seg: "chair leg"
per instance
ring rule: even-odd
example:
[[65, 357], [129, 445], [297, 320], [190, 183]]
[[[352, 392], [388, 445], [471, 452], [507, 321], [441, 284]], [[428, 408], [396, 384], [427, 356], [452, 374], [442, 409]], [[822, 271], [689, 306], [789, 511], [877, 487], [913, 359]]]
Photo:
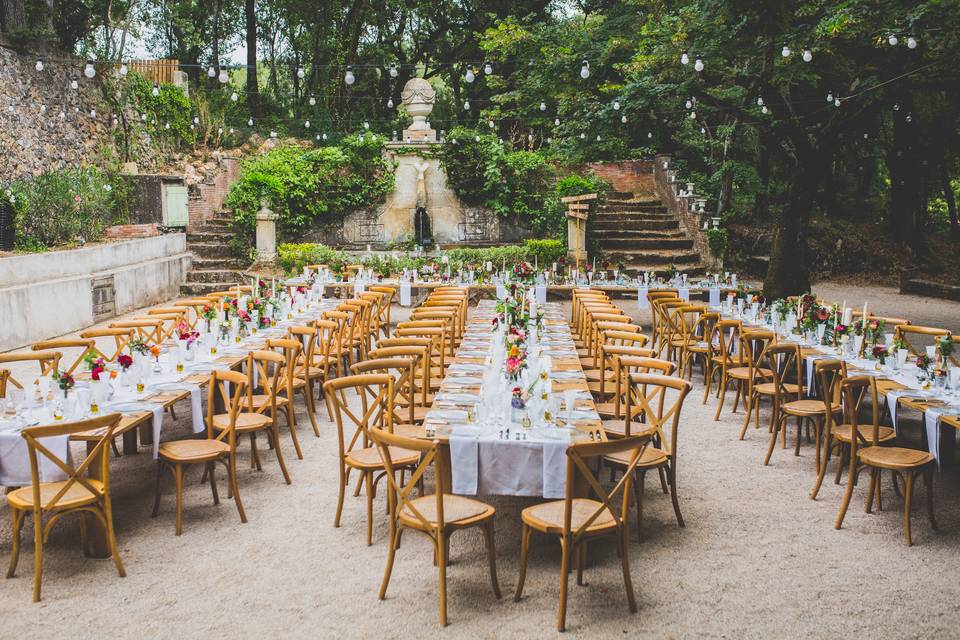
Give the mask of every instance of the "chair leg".
[[728, 385], [729, 385], [729, 380], [722, 372], [720, 383], [718, 387], [719, 402], [718, 402], [714, 418], [714, 421], [718, 421], [720, 416], [721, 411], [724, 404]]
[[[298, 459], [303, 459], [303, 456], [299, 441], [293, 407], [291, 402], [284, 409], [288, 427], [295, 450]], [[306, 402], [308, 413], [309, 414], [312, 410], [310, 406], [312, 399], [309, 395], [307, 395]]]
[[769, 465], [770, 459], [775, 448], [780, 430], [785, 428], [784, 424], [787, 418], [785, 415], [779, 417], [772, 431], [764, 461], [765, 466]]
[[628, 539], [627, 520], [624, 518], [622, 531], [619, 537], [619, 544], [623, 575], [629, 610], [632, 614], [637, 612], [637, 607], [630, 571], [628, 555]]
[[26, 512], [18, 509], [12, 509], [12, 528], [11, 526], [12, 540], [11, 557], [6, 576], [8, 579], [14, 577], [20, 554], [21, 542], [20, 538], [23, 524], [26, 516]]
[[524, 585], [527, 566], [527, 557], [529, 545], [533, 530], [525, 524], [522, 524], [520, 556], [519, 561], [519, 574], [518, 581], [513, 601], [518, 602], [521, 598]]
[[319, 430], [315, 415], [316, 410], [312, 390], [312, 381], [302, 388], [305, 398], [305, 402], [309, 418], [316, 437], [320, 436]]
[[33, 602], [39, 602], [41, 598], [42, 561], [43, 557], [43, 525], [41, 515], [39, 510], [34, 510], [33, 514], [34, 536], [34, 542], [35, 546], [34, 553], [34, 569]]
[[[817, 478], [813, 487], [810, 493], [810, 498], [815, 500], [821, 487], [826, 472], [827, 464], [829, 457], [827, 457], [823, 462], [822, 466], [819, 468]], [[842, 456], [838, 462], [838, 471], [837, 475], [839, 479], [839, 469], [842, 468], [843, 461]], [[827, 456], [829, 456], [829, 445]], [[838, 480], [835, 484], [839, 484]]]
[[176, 496], [175, 535], [180, 536], [182, 531], [182, 513], [183, 491], [183, 466], [177, 463], [173, 469], [175, 482]]
[[436, 541], [437, 562], [439, 578], [439, 617], [441, 626], [447, 626], [446, 578], [447, 556], [447, 541], [442, 530], [438, 534]]
[[638, 542], [642, 542], [642, 524], [643, 498], [645, 482], [645, 470], [638, 470], [637, 473], [638, 477], [634, 480], [633, 484], [636, 503], [637, 525], [637, 530]]
[[271, 429], [268, 433], [271, 437], [276, 456], [286, 484], [291, 485], [291, 479], [285, 464], [285, 461], [281, 450], [279, 434], [279, 428], [276, 419], [274, 419]]
[[378, 597], [382, 600], [385, 599], [386, 593], [391, 576], [397, 547], [399, 546], [399, 539], [401, 531], [400, 527], [395, 522], [389, 537], [388, 555], [386, 567]]
[[572, 551], [570, 542], [564, 535], [561, 539], [561, 552], [562, 554], [560, 584], [559, 603], [557, 629], [561, 632], [565, 631], [565, 622], [567, 599], [569, 563]]
[[586, 560], [586, 549], [587, 543], [585, 539], [576, 545], [577, 565], [577, 579], [576, 581], [578, 586], [584, 586], [583, 577], [583, 572]]
[[366, 472], [362, 475], [366, 489], [367, 515], [366, 532], [366, 540], [367, 546], [372, 546], [373, 506], [373, 483], [372, 472]]
[[502, 597], [498, 581], [496, 562], [496, 556], [494, 536], [494, 524], [492, 518], [490, 522], [483, 527], [486, 544], [487, 548], [490, 574], [493, 591], [498, 600]]
[[854, 471], [848, 479], [847, 485], [845, 491], [837, 517], [835, 521], [835, 529], [841, 529], [844, 518], [850, 502], [858, 473], [857, 471]]
[[873, 501], [880, 474], [879, 469], [875, 468], [870, 468], [870, 474], [871, 474], [869, 487], [865, 507], [865, 513], [871, 513], [872, 511]]
[[667, 469], [667, 473], [671, 497], [675, 513], [679, 527], [684, 528], [685, 524], [680, 509], [678, 499], [675, 471], [671, 462]]
[[116, 543], [115, 532], [112, 515], [112, 503], [109, 496], [106, 496], [103, 507], [105, 524], [106, 524], [108, 544], [117, 570], [120, 577], [126, 577], [125, 569], [119, 554], [119, 551]]
[[[744, 421], [742, 425], [739, 437], [740, 440], [744, 440], [745, 434], [749, 425], [751, 415], [755, 409], [755, 405], [759, 404], [758, 398], [751, 392]], [[757, 416], [759, 416], [759, 407], [757, 405], [756, 409]]]
[[215, 475], [215, 463], [212, 461], [207, 463], [206, 468], [208, 473], [214, 504], [217, 505], [220, 503]]
[[[848, 460], [849, 447], [844, 444], [838, 444], [839, 448], [839, 454], [838, 467], [835, 476], [835, 484], [839, 484], [842, 475], [842, 471]], [[828, 461], [829, 459], [829, 449], [828, 451]]]
[[904, 507], [904, 529], [905, 539], [907, 546], [912, 546], [911, 527], [911, 521], [910, 521], [912, 502], [913, 490], [913, 483], [915, 475], [912, 470], [905, 474]]
[[340, 468], [338, 494], [338, 500], [335, 514], [334, 525], [335, 528], [340, 527], [340, 521], [344, 502], [345, 492], [348, 480], [348, 477], [345, 471], [343, 463], [341, 461]]
[[237, 478], [236, 462], [235, 451], [232, 451], [228, 460], [228, 474], [230, 489], [236, 504], [242, 523], [247, 523], [247, 518], [239, 493]]

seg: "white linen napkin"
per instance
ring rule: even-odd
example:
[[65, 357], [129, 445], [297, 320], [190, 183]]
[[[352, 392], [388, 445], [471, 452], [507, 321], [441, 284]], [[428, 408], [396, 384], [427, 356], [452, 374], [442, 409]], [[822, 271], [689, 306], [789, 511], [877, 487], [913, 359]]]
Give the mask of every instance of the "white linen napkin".
[[720, 302], [720, 289], [717, 287], [711, 287], [709, 290], [709, 307], [719, 307], [721, 303]]
[[649, 309], [649, 302], [647, 296], [649, 289], [647, 286], [641, 285], [638, 288], [638, 308], [643, 309]]
[[451, 459], [451, 493], [465, 495], [476, 495], [478, 480], [478, 439], [474, 436], [465, 436], [452, 432], [449, 438], [449, 444]]
[[570, 441], [560, 440], [550, 440], [543, 443], [542, 467], [543, 479], [543, 498], [548, 499], [565, 499], [566, 469], [566, 452]]
[[405, 282], [401, 282], [399, 290], [400, 301], [400, 305], [406, 307], [411, 306], [411, 284], [407, 281], [403, 281]]
[[908, 397], [919, 398], [924, 396], [915, 390], [909, 389], [890, 390], [885, 394], [895, 433], [898, 428], [897, 422], [898, 402], [901, 397]]
[[146, 411], [152, 411], [152, 431], [153, 441], [152, 446], [154, 459], [158, 459], [158, 454], [160, 435], [162, 430], [164, 413], [164, 406], [156, 403], [133, 401], [112, 403], [109, 408], [110, 411], [115, 411], [126, 414], [136, 413]]
[[947, 407], [927, 407], [925, 413], [925, 424], [928, 446], [928, 450], [935, 458], [939, 469], [940, 422], [941, 417], [951, 409]]
[[537, 304], [546, 304], [547, 289], [547, 285], [537, 285], [535, 289], [535, 296]]
[[678, 291], [678, 295], [680, 299], [689, 302], [690, 298], [690, 291], [689, 287], [681, 287]]

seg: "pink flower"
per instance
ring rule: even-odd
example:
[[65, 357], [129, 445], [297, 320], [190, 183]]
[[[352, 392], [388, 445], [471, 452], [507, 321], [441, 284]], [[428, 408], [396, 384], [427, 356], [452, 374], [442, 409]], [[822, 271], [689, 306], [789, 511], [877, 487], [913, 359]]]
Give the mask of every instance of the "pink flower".
[[82, 202], [82, 199], [80, 195], [76, 195], [74, 199], [77, 204], [78, 202], [78, 204]]

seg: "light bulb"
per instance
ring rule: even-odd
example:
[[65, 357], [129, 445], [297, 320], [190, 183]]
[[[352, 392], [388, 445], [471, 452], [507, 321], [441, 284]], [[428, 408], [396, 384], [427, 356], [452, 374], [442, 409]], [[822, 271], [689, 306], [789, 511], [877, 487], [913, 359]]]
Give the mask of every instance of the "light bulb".
[[689, 57], [688, 53], [685, 51], [681, 54], [680, 61], [682, 65], [687, 65], [689, 62]]
[[899, 39], [898, 38], [895, 34], [891, 33], [888, 37], [888, 42], [890, 46], [895, 46], [899, 43]]
[[308, 102], [310, 106], [315, 106], [316, 104], [316, 100], [315, 96], [311, 94], [310, 98], [309, 98]]
[[363, 124], [364, 129], [366, 130], [370, 129], [368, 128], [370, 127], [369, 122], [365, 121]]
[[207, 70], [207, 74], [209, 78], [213, 78], [217, 76], [217, 72], [214, 66], [210, 65]]
[[247, 123], [248, 127], [252, 127], [254, 124], [253, 118], [251, 117], [249, 117]]
[[305, 77], [305, 72], [302, 66], [298, 66], [296, 73], [299, 80], [300, 79], [304, 79]]
[[466, 83], [472, 83], [475, 79], [475, 75], [472, 66], [468, 66], [465, 76]]
[[499, 138], [498, 139], [498, 144], [503, 145], [504, 143], [504, 141], [502, 137], [501, 137]]
[[700, 130], [701, 134], [705, 134], [706, 132], [705, 127], [704, 129], [702, 126]]
[[475, 141], [478, 142], [480, 141], [480, 137], [479, 136], [475, 136]]
[[493, 73], [493, 69], [491, 63], [488, 61], [484, 63], [484, 72], [486, 75], [490, 75]]
[[70, 86], [71, 90], [77, 90], [79, 85], [76, 79], [71, 79]]
[[833, 101], [833, 96], [832, 92], [829, 92], [827, 97], [826, 99], [828, 103], [832, 103]]
[[84, 68], [83, 74], [89, 79], [95, 78], [96, 71], [92, 60], [88, 60]]
[[893, 110], [895, 111], [899, 111], [900, 107], [900, 106], [898, 103], [893, 105]]
[[691, 109], [693, 105], [691, 99], [687, 99], [685, 105], [686, 109]]
[[906, 43], [908, 48], [910, 49], [914, 49], [916, 48], [918, 43], [914, 36], [909, 36], [907, 39]]
[[396, 63], [391, 63], [389, 67], [389, 74], [391, 78], [394, 78], [398, 77], [398, 71]]
[[193, 122], [195, 124], [199, 124], [199, 117], [195, 116], [194, 115]]
[[222, 127], [218, 127], [218, 135], [222, 135], [223, 133], [223, 129]]
[[647, 138], [650, 139], [652, 139], [653, 135], [652, 132], [648, 132], [647, 134]]
[[387, 104], [387, 108], [389, 109], [393, 109], [394, 107], [394, 103], [391, 96], [391, 98], [388, 98]]
[[784, 44], [781, 51], [781, 56], [785, 58], [789, 57], [791, 55], [791, 51], [788, 45]]
[[585, 133], [581, 133], [580, 135], [580, 139], [585, 139]]
[[835, 97], [834, 103], [835, 107], [839, 108], [841, 105], [841, 101], [838, 96], [836, 99]]
[[42, 72], [44, 68], [44, 64], [41, 59], [37, 59], [35, 66], [36, 71], [38, 72]]
[[615, 111], [619, 111], [621, 107], [621, 105], [619, 101], [615, 101], [613, 104], [613, 108]]
[[322, 136], [322, 140], [324, 140], [324, 141], [328, 139], [328, 137], [326, 133], [323, 133]]
[[228, 131], [228, 132], [231, 136], [235, 132], [233, 127], [230, 127]]
[[909, 114], [905, 117], [905, 122], [909, 123], [912, 122], [912, 116], [913, 115]]
[[542, 111], [546, 111], [547, 107], [546, 103], [543, 101], [542, 100], [538, 108]]
[[270, 136], [272, 139], [276, 139], [277, 137], [277, 132], [275, 131], [270, 131]]
[[554, 122], [554, 126], [560, 126], [560, 122], [559, 118], [555, 118]]
[[310, 121], [308, 120], [307, 119], [304, 123], [304, 127], [307, 129], [311, 128], [310, 127]]
[[147, 120], [147, 115], [148, 114], [145, 113], [141, 114], [141, 120], [142, 122], [146, 122]]
[[170, 129], [170, 123], [168, 122], [166, 123], [165, 124], [165, 129], [168, 130]]
[[452, 144], [455, 145], [457, 145], [457, 139], [455, 138], [452, 139]]
[[316, 134], [315, 136], [315, 140], [318, 141], [321, 139], [320, 134]]
[[761, 113], [767, 114], [768, 112], [768, 108], [764, 105], [761, 110], [763, 112]]
[[160, 91], [159, 90], [159, 86], [157, 82], [155, 82], [152, 90], [152, 94], [154, 97], [159, 96]]
[[120, 68], [120, 72], [121, 76], [127, 76], [129, 71], [127, 62], [122, 62]]
[[582, 62], [582, 66], [580, 72], [581, 78], [586, 79], [588, 78], [590, 74], [589, 67], [589, 63], [585, 58]]
[[236, 91], [235, 91], [231, 93], [230, 97], [231, 101], [236, 102], [238, 99], [238, 95]]
[[41, 114], [44, 114], [46, 111], [46, 105], [42, 104], [41, 104], [39, 109]]
[[808, 63], [812, 61], [813, 55], [812, 53], [808, 48], [803, 51], [802, 57], [803, 61]]
[[690, 115], [690, 119], [696, 119], [696, 113], [695, 111], [691, 111]]
[[762, 106], [764, 105], [764, 101], [762, 97], [762, 96], [757, 98], [757, 104], [758, 106]]
[[621, 118], [621, 123], [627, 124], [627, 116], [625, 115], [624, 114]]
[[698, 72], [702, 72], [704, 68], [704, 64], [702, 60], [703, 59], [697, 58], [694, 65], [694, 69]]
[[96, 109], [91, 109], [90, 113], [90, 117], [95, 119], [97, 114], [96, 113]]
[[552, 137], [547, 136], [549, 137], [546, 138], [546, 142], [548, 145], [552, 143]]
[[469, 100], [466, 100], [464, 103], [463, 108], [466, 112], [467, 111], [470, 109], [470, 105]]
[[355, 77], [352, 70], [352, 65], [348, 65], [345, 73], [344, 80], [347, 85], [353, 85], [355, 81]]
[[219, 71], [218, 80], [220, 84], [225, 84], [229, 81], [229, 77], [228, 70], [223, 66], [221, 66]]
[[528, 142], [532, 142], [533, 138], [532, 134], [528, 134], [527, 138]]
[[597, 135], [596, 140], [597, 142], [601, 141], [601, 136], [599, 135]]
[[489, 128], [493, 129], [495, 126], [495, 125], [494, 121], [490, 120], [488, 123]]

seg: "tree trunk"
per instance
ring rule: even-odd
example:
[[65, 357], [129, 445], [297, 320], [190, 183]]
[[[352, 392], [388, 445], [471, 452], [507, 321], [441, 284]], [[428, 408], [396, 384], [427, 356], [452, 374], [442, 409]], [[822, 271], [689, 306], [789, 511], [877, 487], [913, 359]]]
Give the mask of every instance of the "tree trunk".
[[769, 143], [769, 132], [765, 129], [761, 129], [758, 144], [758, 151], [756, 164], [758, 176], [761, 183], [761, 187], [757, 192], [754, 202], [754, 215], [757, 220], [764, 221], [768, 219], [769, 215], [769, 191], [770, 173], [768, 143]]
[[[211, 63], [219, 72], [221, 63], [220, 56], [220, 26], [221, 4], [220, 0], [212, 0], [213, 6], [212, 16]], [[216, 77], [209, 79], [211, 88], [215, 89], [219, 84], [218, 78]]]
[[0, 0], [0, 14], [2, 31], [9, 33], [15, 33], [27, 29], [26, 14], [24, 4], [24, 0]]
[[256, 118], [260, 116], [260, 103], [258, 83], [257, 56], [257, 22], [255, 0], [245, 0], [246, 33], [247, 53], [247, 82], [246, 87], [248, 107], [251, 115]]
[[917, 224], [918, 207], [920, 198], [920, 182], [919, 175], [920, 159], [917, 153], [916, 129], [918, 124], [915, 117], [911, 116], [912, 122], [907, 122], [906, 118], [911, 114], [912, 100], [907, 96], [900, 96], [901, 109], [893, 115], [893, 143], [887, 155], [887, 163], [890, 176], [889, 229], [892, 239], [909, 247], [917, 258], [920, 254], [920, 246]]
[[955, 196], [952, 188], [947, 161], [945, 158], [941, 165], [941, 178], [943, 194], [947, 205], [950, 224], [950, 237], [955, 240], [960, 236], [960, 228], [958, 228], [958, 220]]
[[816, 176], [806, 163], [802, 163], [795, 173], [786, 205], [775, 218], [772, 244], [768, 269], [764, 282], [763, 292], [766, 299], [777, 299], [810, 291], [810, 282], [807, 257], [808, 250], [806, 237], [808, 216], [818, 186]]

